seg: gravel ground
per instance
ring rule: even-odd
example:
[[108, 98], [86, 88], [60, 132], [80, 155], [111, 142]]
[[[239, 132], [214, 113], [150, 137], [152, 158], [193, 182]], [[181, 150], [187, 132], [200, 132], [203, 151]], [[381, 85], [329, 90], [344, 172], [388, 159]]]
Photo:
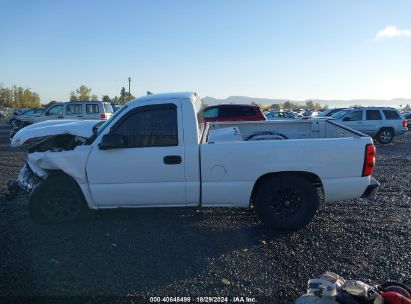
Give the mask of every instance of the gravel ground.
[[[327, 270], [336, 272], [346, 278], [375, 283], [391, 280], [409, 283], [411, 276], [411, 131], [387, 146], [377, 146], [377, 165], [374, 176], [381, 182], [380, 192], [373, 200], [358, 199], [322, 206], [313, 222], [305, 228], [296, 232], [277, 232], [262, 228], [251, 210], [221, 209], [146, 209], [103, 211], [96, 212], [88, 221], [61, 225], [35, 225], [28, 217], [23, 198], [9, 203], [0, 195], [0, 295], [7, 296], [62, 296], [85, 295], [122, 296], [130, 295], [169, 296], [250, 296], [281, 303], [291, 303], [305, 291], [308, 279]], [[9, 148], [7, 139], [8, 131], [5, 127], [0, 127], [0, 192], [4, 192], [6, 181], [15, 178], [25, 158], [23, 153]]]

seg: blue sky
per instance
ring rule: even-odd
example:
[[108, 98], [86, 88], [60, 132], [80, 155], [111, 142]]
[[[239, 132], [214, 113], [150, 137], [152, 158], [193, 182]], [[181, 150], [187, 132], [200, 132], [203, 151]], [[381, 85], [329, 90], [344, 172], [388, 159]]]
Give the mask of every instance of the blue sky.
[[122, 86], [127, 87], [127, 77], [132, 77], [132, 93], [137, 96], [143, 95], [147, 89], [155, 92], [195, 90], [203, 96], [222, 98], [232, 95], [302, 100], [309, 99], [389, 99], [398, 97], [411, 98], [411, 1], [348, 1], [294, 1], [195, 0], [91, 1], [0, 0], [0, 82], [7, 86], [14, 84], [31, 88], [39, 93], [43, 103], [53, 100], [67, 100], [71, 91], [83, 84], [92, 88], [92, 92], [98, 95], [118, 95]]

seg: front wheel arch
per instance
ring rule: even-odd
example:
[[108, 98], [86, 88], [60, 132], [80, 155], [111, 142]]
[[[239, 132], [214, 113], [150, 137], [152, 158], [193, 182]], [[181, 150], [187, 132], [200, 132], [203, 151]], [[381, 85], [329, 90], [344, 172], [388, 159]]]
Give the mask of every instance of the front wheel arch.
[[[77, 182], [70, 176], [61, 171], [50, 171], [50, 172], [46, 179], [35, 188], [28, 199], [28, 208], [29, 214], [34, 221], [41, 224], [50, 223], [57, 223], [70, 221], [84, 218], [87, 216], [89, 209], [83, 193]], [[66, 217], [54, 218], [50, 215], [52, 213], [45, 212], [45, 204], [51, 205], [58, 204], [65, 209], [63, 213], [73, 209], [75, 205], [74, 211]], [[65, 204], [72, 203], [72, 206], [65, 208]], [[55, 202], [57, 196], [58, 203]]]

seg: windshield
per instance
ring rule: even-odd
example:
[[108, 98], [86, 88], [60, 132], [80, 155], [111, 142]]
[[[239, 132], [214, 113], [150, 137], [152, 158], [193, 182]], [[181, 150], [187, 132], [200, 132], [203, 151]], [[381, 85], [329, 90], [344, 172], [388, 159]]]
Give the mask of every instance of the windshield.
[[326, 110], [318, 114], [318, 117], [323, 117], [328, 116], [328, 114], [332, 111], [330, 110]]
[[[124, 111], [127, 107], [125, 104], [123, 107], [122, 107], [117, 111], [107, 120], [99, 126], [95, 135], [95, 137], [98, 137], [107, 126], [110, 125], [111, 122]], [[99, 123], [101, 123], [100, 121]]]
[[346, 110], [343, 110], [339, 111], [331, 116], [331, 118], [335, 119], [339, 119], [340, 118], [351, 111], [350, 109]]

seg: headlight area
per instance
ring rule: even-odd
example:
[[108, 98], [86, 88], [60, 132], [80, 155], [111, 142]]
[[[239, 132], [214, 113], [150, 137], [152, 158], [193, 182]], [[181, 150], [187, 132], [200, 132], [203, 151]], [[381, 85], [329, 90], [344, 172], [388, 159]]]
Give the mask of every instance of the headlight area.
[[6, 195], [7, 199], [14, 199], [22, 191], [26, 196], [29, 196], [37, 186], [41, 183], [42, 179], [33, 172], [27, 162], [20, 171], [16, 180], [10, 180], [8, 183], [8, 192]]

